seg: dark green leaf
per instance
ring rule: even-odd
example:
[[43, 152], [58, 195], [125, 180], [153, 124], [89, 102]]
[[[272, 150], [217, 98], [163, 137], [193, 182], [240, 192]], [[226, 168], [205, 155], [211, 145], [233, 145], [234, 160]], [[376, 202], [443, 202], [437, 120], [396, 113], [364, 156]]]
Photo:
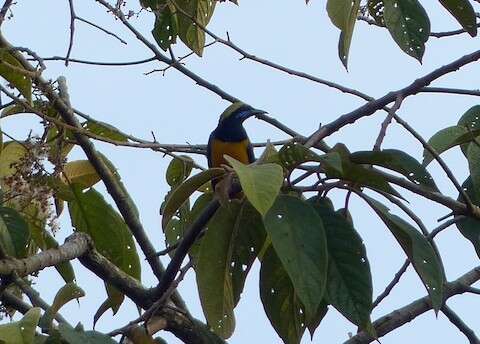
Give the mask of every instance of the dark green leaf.
[[430, 34], [430, 21], [426, 12], [418, 0], [383, 0], [384, 6], [384, 10], [383, 15], [385, 24], [393, 38], [400, 48], [406, 53], [421, 62], [425, 49], [425, 43], [428, 39]]
[[424, 236], [411, 225], [399, 217], [390, 213], [388, 208], [375, 200], [364, 195], [363, 197], [382, 220], [390, 230], [410, 260], [426, 288], [430, 296], [434, 310], [438, 312], [443, 303], [443, 287], [445, 280], [443, 273], [442, 264], [431, 245]]
[[[458, 126], [462, 126], [466, 128], [468, 132], [472, 132], [472, 137], [467, 141], [473, 141], [477, 137], [479, 137], [474, 134], [480, 134], [480, 104], [472, 107], [464, 113], [458, 122]], [[464, 155], [466, 155], [468, 147], [470, 143], [461, 144], [461, 148]]]
[[[463, 236], [469, 240], [472, 244], [479, 258], [480, 258], [480, 221], [470, 217], [460, 220], [455, 224]], [[480, 196], [479, 189], [474, 187], [471, 177], [468, 177], [463, 184], [462, 187], [475, 205], [480, 205]], [[460, 200], [461, 196], [459, 195], [458, 199]]]
[[292, 283], [282, 263], [271, 246], [266, 252], [262, 261], [260, 273], [260, 295], [264, 309], [270, 322], [277, 333], [286, 344], [299, 344], [305, 330], [305, 317], [302, 305], [296, 294]]
[[164, 4], [162, 9], [154, 10], [155, 16], [155, 20], [154, 29], [152, 30], [152, 34], [159, 47], [166, 51], [172, 44], [176, 43], [176, 39], [178, 34], [178, 17], [176, 13], [174, 8], [172, 9], [169, 5]]
[[470, 177], [474, 186], [475, 190], [480, 190], [480, 147], [478, 143], [473, 143], [468, 146], [466, 156], [468, 161], [470, 173]]
[[68, 204], [72, 225], [78, 231], [84, 232], [90, 235], [93, 240], [97, 250], [119, 268], [136, 279], [140, 280], [140, 262], [132, 236], [127, 226], [121, 217], [104, 199], [101, 194], [93, 189], [83, 192], [77, 188], [74, 189], [75, 197], [75, 201], [69, 201]]
[[246, 165], [228, 156], [224, 156], [225, 158], [233, 168], [237, 174], [244, 193], [247, 198], [258, 211], [264, 216], [273, 204], [278, 194], [283, 183], [283, 170], [278, 164]]
[[231, 268], [234, 300], [234, 304], [237, 305], [244, 287], [245, 282], [247, 275], [251, 268], [254, 262], [264, 245], [266, 237], [266, 233], [261, 216], [258, 212], [246, 199], [242, 204], [238, 216], [233, 232], [232, 255], [230, 264]]
[[32, 99], [32, 82], [30, 77], [28, 77], [20, 71], [26, 71], [22, 65], [13, 54], [9, 50], [5, 48], [0, 48], [0, 76], [6, 80], [20, 92], [25, 98], [30, 103]]
[[322, 220], [327, 238], [327, 243], [329, 255], [329, 262], [327, 284], [327, 300], [331, 304], [348, 319], [362, 329], [368, 329], [371, 325], [370, 315], [372, 307], [372, 279], [368, 260], [365, 247], [361, 238], [352, 225], [346, 218], [326, 206], [322, 200], [316, 197], [309, 200], [310, 203], [315, 209]]
[[[436, 133], [429, 139], [428, 144], [434, 149], [437, 154], [440, 154], [447, 150], [468, 140], [461, 142], [458, 140], [466, 134], [468, 134], [468, 130], [463, 126], [458, 125], [445, 128], [441, 130]], [[423, 153], [423, 160], [422, 165], [427, 166], [434, 158], [430, 152], [425, 149]]]
[[371, 164], [384, 167], [400, 173], [409, 179], [413, 183], [424, 186], [433, 191], [439, 191], [433, 179], [426, 169], [415, 159], [403, 151], [392, 149], [386, 149], [388, 150], [376, 151], [363, 151], [352, 153], [350, 157], [352, 162], [362, 164]]
[[368, 5], [367, 3], [368, 8], [368, 12], [370, 16], [374, 19], [377, 24], [381, 26], [385, 26], [385, 24], [383, 16], [384, 7], [383, 0], [368, 0]]
[[235, 328], [233, 287], [230, 272], [230, 265], [232, 253], [232, 244], [234, 228], [240, 209], [240, 205], [238, 201], [234, 200], [228, 204], [228, 207], [220, 207], [208, 224], [207, 230], [202, 240], [195, 270], [200, 299], [205, 317], [211, 329], [221, 337], [226, 339], [231, 336]]
[[218, 168], [214, 168], [202, 172], [193, 176], [178, 186], [178, 187], [171, 191], [172, 193], [168, 198], [163, 209], [162, 214], [162, 228], [166, 228], [166, 226], [172, 217], [177, 211], [189, 198], [195, 191], [213, 178], [217, 178], [226, 172], [222, 169]]
[[15, 257], [20, 258], [25, 258], [28, 254], [28, 248], [30, 241], [31, 236], [30, 229], [27, 222], [24, 219], [17, 211], [11, 208], [4, 207], [0, 207], [0, 217], [7, 229], [9, 233], [15, 252]]
[[439, 0], [440, 2], [452, 15], [472, 37], [475, 37], [477, 34], [476, 15], [472, 5], [469, 0]]
[[293, 196], [279, 195], [274, 204], [264, 218], [265, 227], [271, 239], [274, 248], [292, 282], [296, 293], [305, 307], [306, 319], [313, 318], [322, 300], [326, 285], [328, 256], [325, 233], [321, 219], [313, 208], [307, 202]]

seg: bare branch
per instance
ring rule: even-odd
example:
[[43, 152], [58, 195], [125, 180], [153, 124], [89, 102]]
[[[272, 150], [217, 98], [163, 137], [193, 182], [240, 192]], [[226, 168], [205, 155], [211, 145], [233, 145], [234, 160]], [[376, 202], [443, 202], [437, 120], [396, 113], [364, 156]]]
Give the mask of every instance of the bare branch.
[[442, 308], [441, 310], [450, 321], [453, 324], [465, 335], [471, 344], [480, 344], [480, 340], [478, 338], [475, 334], [473, 330], [469, 328], [455, 312], [449, 307], [445, 304]]
[[6, 0], [0, 11], [0, 26], [2, 25], [5, 19], [7, 12], [10, 8], [13, 2], [13, 0]]
[[480, 50], [477, 50], [433, 71], [418, 79], [409, 85], [395, 92], [391, 92], [376, 100], [373, 100], [351, 112], [343, 115], [331, 122], [323, 126], [318, 130], [312, 134], [306, 144], [307, 147], [311, 147], [317, 142], [337, 131], [341, 128], [347, 125], [355, 122], [360, 119], [371, 115], [395, 101], [399, 94], [405, 98], [421, 91], [422, 88], [427, 86], [435, 80], [464, 66], [480, 59]]
[[398, 111], [403, 101], [403, 97], [400, 95], [398, 95], [396, 100], [393, 106], [389, 110], [387, 115], [385, 119], [382, 123], [381, 128], [373, 148], [374, 151], [380, 151], [382, 143], [386, 135], [386, 133], [387, 129], [391, 122], [394, 115], [395, 115], [396, 111]]
[[378, 295], [372, 305], [372, 309], [376, 307], [390, 294], [393, 289], [398, 283], [410, 264], [410, 262], [407, 258], [401, 267], [394, 276], [394, 277], [391, 282], [390, 282], [382, 293]]
[[[390, 332], [398, 328], [422, 314], [432, 309], [432, 307], [429, 296], [425, 296], [425, 297], [418, 299], [411, 303], [384, 316], [372, 323], [379, 338]], [[476, 267], [456, 280], [445, 285], [445, 300], [453, 296], [467, 292], [468, 287], [480, 279], [480, 267]], [[343, 343], [346, 344], [359, 344], [370, 343], [376, 340], [366, 333], [362, 331]]]

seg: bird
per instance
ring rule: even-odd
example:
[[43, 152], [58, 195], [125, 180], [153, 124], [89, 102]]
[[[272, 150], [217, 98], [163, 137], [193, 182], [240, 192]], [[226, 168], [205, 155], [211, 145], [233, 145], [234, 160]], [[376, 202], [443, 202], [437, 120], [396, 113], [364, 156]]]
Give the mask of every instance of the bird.
[[[221, 115], [217, 126], [210, 135], [207, 147], [207, 156], [209, 168], [218, 167], [229, 164], [224, 158], [225, 154], [245, 164], [249, 164], [255, 161], [254, 151], [246, 131], [243, 126], [243, 122], [249, 117], [266, 113], [266, 111], [256, 109], [251, 106], [239, 101], [228, 106]], [[212, 182], [212, 186], [215, 191], [215, 186], [218, 181], [214, 179]]]

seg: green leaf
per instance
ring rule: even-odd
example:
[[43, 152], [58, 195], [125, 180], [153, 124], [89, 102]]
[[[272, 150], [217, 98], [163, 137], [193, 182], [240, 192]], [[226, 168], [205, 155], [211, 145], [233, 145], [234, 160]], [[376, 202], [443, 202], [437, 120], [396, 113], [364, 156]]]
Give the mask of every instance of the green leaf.
[[252, 266], [264, 245], [266, 238], [266, 233], [261, 216], [258, 212], [246, 199], [242, 204], [235, 224], [233, 232], [232, 253], [231, 257], [230, 270], [232, 278], [234, 303], [236, 306], [240, 299], [241, 294], [243, 290], [246, 278]]
[[95, 122], [91, 121], [87, 121], [82, 124], [83, 128], [95, 135], [103, 137], [109, 139], [122, 142], [127, 142], [128, 138], [123, 134], [115, 127], [107, 123], [100, 122], [96, 121]]
[[[28, 102], [32, 102], [32, 83], [31, 78], [27, 77], [21, 70], [25, 70], [21, 63], [17, 59], [9, 50], [5, 48], [0, 48], [0, 76], [6, 80], [20, 92], [25, 98]], [[20, 70], [16, 70], [17, 67]]]
[[29, 310], [20, 321], [10, 323], [6, 324], [0, 325], [0, 342], [4, 343], [27, 344], [34, 344], [35, 331], [41, 314], [41, 309], [36, 307]]
[[169, 49], [172, 44], [176, 43], [176, 39], [178, 35], [178, 17], [174, 7], [164, 4], [162, 9], [154, 10], [155, 16], [155, 20], [154, 29], [152, 30], [152, 34], [155, 40], [160, 47], [165, 51]]
[[172, 187], [176, 187], [187, 179], [190, 174], [193, 167], [193, 159], [187, 156], [183, 155], [173, 159], [170, 163], [167, 169], [166, 176], [167, 183]]
[[330, 19], [335, 26], [342, 31], [346, 31], [349, 22], [352, 5], [352, 0], [327, 0], [327, 12]]
[[58, 291], [51, 306], [47, 310], [40, 321], [40, 327], [47, 329], [51, 327], [54, 318], [60, 309], [64, 305], [72, 300], [85, 296], [85, 292], [79, 287], [74, 283], [67, 283]]
[[333, 152], [322, 155], [318, 155], [299, 143], [294, 142], [292, 143], [288, 143], [281, 148], [279, 152], [279, 157], [280, 163], [284, 168], [288, 170], [292, 170], [303, 163], [313, 161], [321, 163], [321, 165], [328, 167], [335, 170], [339, 173], [342, 173], [342, 163], [340, 155], [336, 152]]
[[200, 172], [200, 173], [193, 176], [188, 179], [173, 190], [172, 191], [165, 204], [162, 211], [162, 228], [166, 228], [167, 224], [177, 211], [189, 198], [195, 191], [213, 178], [217, 178], [225, 173], [224, 169], [217, 168], [213, 168], [208, 170]]
[[[480, 258], [480, 221], [476, 219], [470, 217], [466, 217], [466, 218], [459, 220], [456, 225], [462, 235], [470, 241], [474, 247], [478, 257]], [[462, 187], [475, 205], [480, 205], [480, 196], [479, 189], [474, 187], [471, 177], [468, 177], [462, 185]], [[462, 198], [460, 194], [458, 198], [459, 200]]]
[[221, 337], [225, 339], [231, 336], [235, 328], [233, 287], [230, 272], [230, 265], [232, 253], [232, 243], [235, 223], [237, 219], [240, 209], [240, 205], [238, 201], [234, 200], [228, 204], [228, 207], [220, 207], [209, 222], [206, 232], [202, 240], [195, 270], [200, 299], [205, 317], [211, 329]]
[[311, 319], [315, 314], [322, 300], [326, 285], [328, 258], [325, 233], [321, 218], [309, 203], [292, 196], [280, 195], [264, 218], [265, 227], [271, 239], [274, 248], [292, 282], [296, 293], [305, 307], [305, 315], [307, 320]]
[[309, 202], [317, 212], [323, 223], [325, 230], [329, 255], [329, 260], [327, 284], [327, 300], [331, 304], [342, 314], [353, 323], [363, 329], [367, 329], [371, 327], [370, 315], [372, 307], [372, 280], [369, 263], [366, 254], [366, 250], [362, 239], [353, 226], [346, 218], [334, 211], [324, 203], [323, 199], [316, 197], [309, 200]]
[[471, 36], [474, 37], [477, 35], [476, 17], [474, 9], [470, 1], [466, 0], [439, 0], [440, 2], [452, 15]]
[[473, 143], [468, 146], [466, 156], [468, 161], [470, 173], [470, 177], [475, 189], [478, 190], [480, 189], [480, 147], [478, 143]]
[[139, 259], [131, 233], [122, 218], [104, 199], [100, 193], [93, 189], [83, 192], [77, 188], [74, 188], [75, 200], [67, 202], [68, 204], [72, 225], [77, 231], [84, 232], [90, 235], [94, 243], [97, 250], [119, 268], [139, 281], [141, 272]]
[[[28, 249], [30, 241], [31, 236], [30, 229], [28, 225], [24, 218], [14, 209], [6, 207], [0, 207], [0, 217], [7, 229], [13, 245], [15, 254], [13, 255], [18, 258], [25, 258], [28, 254]], [[8, 246], [8, 243], [5, 244]]]
[[[480, 133], [480, 104], [472, 107], [464, 113], [458, 122], [458, 126], [466, 127], [467, 132], [473, 133], [472, 134], [468, 141], [473, 141]], [[466, 156], [468, 146], [471, 144], [469, 143], [462, 144], [461, 147], [463, 154]], [[466, 135], [461, 135], [464, 136]]]
[[26, 147], [18, 142], [10, 141], [5, 143], [2, 150], [0, 154], [0, 179], [11, 176], [15, 173], [16, 169], [15, 164], [20, 162], [20, 160], [26, 156], [28, 152]]
[[352, 162], [362, 164], [371, 164], [381, 166], [392, 170], [402, 174], [413, 183], [424, 186], [433, 191], [439, 191], [433, 179], [426, 169], [415, 159], [403, 151], [392, 149], [386, 149], [388, 150], [376, 151], [363, 151], [352, 153], [350, 157]]
[[363, 197], [390, 230], [410, 260], [426, 288], [430, 296], [433, 308], [438, 313], [443, 303], [443, 287], [445, 280], [443, 273], [442, 264], [431, 245], [424, 236], [411, 225], [399, 217], [390, 213], [387, 207], [369, 197], [364, 195]]
[[[299, 344], [305, 330], [305, 317], [302, 305], [296, 293], [288, 273], [286, 272], [282, 263], [271, 246], [266, 252], [263, 258], [260, 271], [260, 295], [265, 312], [273, 327], [285, 344]], [[299, 270], [304, 269], [299, 266]]]
[[325, 316], [328, 311], [328, 305], [326, 301], [324, 300], [323, 299], [317, 310], [317, 312], [313, 318], [308, 320], [306, 324], [307, 327], [310, 333], [311, 339], [313, 342], [313, 337], [316, 330]]
[[60, 332], [61, 338], [70, 344], [116, 344], [116, 342], [108, 336], [104, 334], [100, 333], [96, 331], [83, 331], [83, 329], [75, 329], [70, 326], [66, 324], [59, 324], [58, 331]]
[[[199, 56], [202, 56], [205, 43], [205, 31], [200, 27], [206, 27], [212, 17], [217, 0], [177, 0], [176, 5], [183, 11], [177, 10], [178, 26], [178, 33], [181, 40], [194, 52]], [[187, 16], [181, 11], [186, 12]], [[195, 23], [196, 21], [200, 26]], [[195, 21], [192, 20], [193, 17]]]
[[[458, 125], [445, 128], [441, 130], [436, 133], [429, 139], [428, 144], [434, 149], [437, 154], [440, 154], [449, 149], [459, 144], [459, 138], [463, 137], [466, 134], [468, 134], [468, 130], [463, 126]], [[423, 153], [423, 160], [422, 165], [427, 166], [434, 158], [430, 152], [425, 149]]]
[[360, 0], [350, 0], [351, 7], [346, 27], [342, 31], [340, 35], [338, 47], [338, 51], [340, 59], [345, 68], [348, 69], [348, 63], [349, 51], [357, 18], [359, 12], [360, 4]]
[[89, 160], [78, 160], [74, 161], [71, 161], [65, 164], [63, 171], [63, 177], [66, 183], [77, 184], [82, 186], [83, 189], [88, 188], [94, 185], [101, 180], [100, 176], [99, 176], [94, 167]]
[[383, 15], [385, 24], [391, 35], [400, 48], [406, 53], [421, 62], [425, 49], [425, 43], [428, 39], [430, 34], [430, 21], [426, 12], [418, 0], [383, 0], [384, 6], [384, 10]]
[[229, 156], [225, 155], [224, 157], [234, 169], [237, 174], [244, 193], [247, 198], [263, 217], [265, 215], [273, 204], [278, 194], [283, 183], [283, 170], [279, 165], [275, 164], [249, 165], [245, 165]]

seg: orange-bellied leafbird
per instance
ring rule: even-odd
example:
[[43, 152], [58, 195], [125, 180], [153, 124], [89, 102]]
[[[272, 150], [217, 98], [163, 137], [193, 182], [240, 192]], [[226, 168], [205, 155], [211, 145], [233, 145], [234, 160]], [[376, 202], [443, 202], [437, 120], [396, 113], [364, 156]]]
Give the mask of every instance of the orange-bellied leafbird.
[[[255, 161], [253, 149], [247, 134], [243, 126], [243, 122], [248, 118], [255, 115], [266, 113], [265, 111], [259, 110], [241, 102], [235, 102], [226, 109], [221, 115], [217, 127], [210, 135], [207, 148], [208, 167], [219, 167], [223, 164], [228, 164], [223, 155], [227, 155], [245, 164], [249, 164]], [[215, 189], [216, 181], [212, 179], [212, 184]]]

